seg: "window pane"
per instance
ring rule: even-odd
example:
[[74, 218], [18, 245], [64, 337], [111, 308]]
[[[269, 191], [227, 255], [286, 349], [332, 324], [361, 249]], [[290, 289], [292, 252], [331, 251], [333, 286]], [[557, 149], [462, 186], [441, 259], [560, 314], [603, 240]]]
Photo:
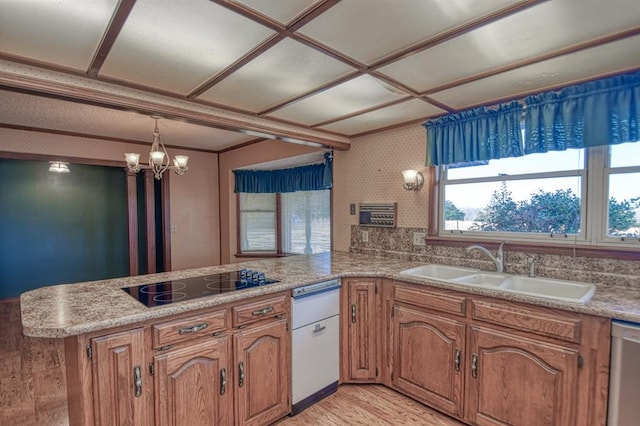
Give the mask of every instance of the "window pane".
[[445, 230], [463, 230], [497, 232], [554, 233], [578, 233], [580, 229], [580, 211], [581, 177], [574, 177], [537, 179], [450, 185], [446, 185], [444, 197], [445, 207]]
[[322, 191], [305, 191], [281, 194], [282, 234], [283, 251], [287, 253], [296, 253], [307, 254], [325, 252], [330, 250], [331, 227], [330, 216], [330, 190]]
[[584, 149], [572, 149], [564, 151], [554, 151], [538, 154], [533, 154], [521, 157], [508, 158], [495, 160], [490, 160], [487, 165], [481, 165], [469, 167], [448, 168], [447, 175], [447, 180], [486, 177], [491, 177], [503, 175], [512, 175], [570, 170], [580, 169], [584, 168]]
[[242, 211], [252, 210], [256, 210], [275, 211], [276, 207], [276, 199], [275, 194], [242, 193], [240, 193], [240, 207]]
[[[636, 237], [640, 236], [640, 188], [637, 183], [640, 182], [640, 173], [622, 173], [609, 175], [608, 225], [608, 236], [617, 237]], [[636, 157], [634, 162], [638, 164], [638, 157]]]
[[636, 166], [640, 165], [640, 142], [631, 142], [633, 143], [628, 143], [610, 146], [611, 153], [610, 162], [610, 167], [619, 167]]
[[275, 252], [277, 248], [276, 243], [276, 194], [264, 194], [240, 193], [240, 248], [241, 252], [261, 251], [270, 251]]

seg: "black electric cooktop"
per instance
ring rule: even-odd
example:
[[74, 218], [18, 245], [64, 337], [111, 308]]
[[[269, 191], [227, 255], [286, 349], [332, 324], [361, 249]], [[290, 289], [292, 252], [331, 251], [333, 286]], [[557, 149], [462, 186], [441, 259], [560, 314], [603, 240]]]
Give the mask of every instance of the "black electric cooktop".
[[170, 304], [176, 302], [236, 291], [271, 284], [279, 281], [266, 278], [264, 273], [243, 269], [242, 270], [196, 277], [184, 278], [132, 287], [121, 288], [126, 292], [146, 306], [151, 307]]

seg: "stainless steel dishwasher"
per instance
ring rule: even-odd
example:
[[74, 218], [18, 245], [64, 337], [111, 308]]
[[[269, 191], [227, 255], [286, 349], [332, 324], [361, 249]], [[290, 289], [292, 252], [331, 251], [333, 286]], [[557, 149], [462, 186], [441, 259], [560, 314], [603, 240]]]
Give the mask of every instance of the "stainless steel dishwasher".
[[612, 334], [609, 398], [608, 417], [608, 426], [637, 426], [640, 421], [640, 324], [617, 321], [612, 322]]
[[292, 414], [296, 414], [319, 400], [336, 391], [339, 378], [339, 334], [340, 280], [336, 279], [293, 289], [292, 295]]

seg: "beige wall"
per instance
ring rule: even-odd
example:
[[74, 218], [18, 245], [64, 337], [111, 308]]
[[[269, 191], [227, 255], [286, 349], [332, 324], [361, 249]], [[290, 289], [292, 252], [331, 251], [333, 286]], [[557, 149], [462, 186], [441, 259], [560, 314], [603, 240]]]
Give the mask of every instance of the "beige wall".
[[221, 247], [221, 264], [250, 260], [246, 258], [236, 258], [237, 246], [237, 227], [236, 196], [234, 192], [234, 177], [232, 171], [237, 168], [260, 163], [314, 152], [320, 149], [316, 148], [273, 140], [269, 140], [226, 152], [219, 155], [220, 179], [220, 186], [221, 190], [220, 199]]
[[[172, 174], [170, 184], [171, 223], [177, 230], [171, 234], [172, 252], [172, 269], [176, 270], [211, 265], [220, 263], [219, 236], [218, 174], [216, 154], [185, 150], [179, 152], [190, 156], [189, 163], [189, 172], [183, 176]], [[0, 129], [0, 151], [40, 154], [64, 157], [74, 157], [121, 161], [124, 168], [124, 152], [140, 152], [142, 158], [151, 146], [114, 142], [103, 140], [9, 129]], [[168, 150], [170, 155], [175, 155], [178, 150]]]
[[402, 188], [403, 181], [401, 171], [405, 169], [416, 169], [425, 172], [426, 140], [426, 131], [420, 124], [408, 126], [354, 139], [349, 151], [335, 151], [334, 156], [333, 225], [333, 233], [334, 251], [349, 251], [351, 226], [358, 224], [358, 215], [349, 215], [349, 204], [367, 202], [398, 202], [398, 215], [397, 226], [404, 227], [426, 228], [428, 223], [428, 193], [426, 189], [430, 182], [425, 182], [425, 187], [420, 191], [407, 191]]

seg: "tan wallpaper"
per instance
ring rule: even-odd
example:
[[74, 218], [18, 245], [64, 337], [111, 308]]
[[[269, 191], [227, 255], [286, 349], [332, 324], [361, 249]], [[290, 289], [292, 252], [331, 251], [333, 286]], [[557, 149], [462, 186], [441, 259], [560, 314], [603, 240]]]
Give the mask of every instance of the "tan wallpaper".
[[[177, 230], [171, 234], [172, 250], [172, 266], [174, 270], [218, 264], [220, 260], [219, 243], [219, 214], [217, 174], [217, 155], [187, 150], [179, 150], [189, 156], [189, 172], [183, 176], [172, 174], [170, 183], [171, 223]], [[124, 166], [124, 152], [139, 152], [144, 158], [150, 147], [144, 145], [115, 142], [103, 140], [0, 128], [0, 151], [41, 154], [56, 156], [100, 159], [122, 161]], [[169, 149], [169, 155], [175, 155], [179, 151]]]
[[335, 151], [334, 156], [333, 228], [334, 250], [349, 251], [351, 226], [358, 224], [358, 215], [350, 215], [349, 207], [351, 203], [373, 202], [398, 202], [397, 226], [403, 227], [426, 228], [428, 223], [428, 194], [426, 190], [427, 182], [421, 191], [407, 191], [403, 189], [402, 169], [416, 169], [425, 172], [426, 134], [424, 127], [417, 125], [412, 125], [359, 138], [352, 140], [350, 151]]

